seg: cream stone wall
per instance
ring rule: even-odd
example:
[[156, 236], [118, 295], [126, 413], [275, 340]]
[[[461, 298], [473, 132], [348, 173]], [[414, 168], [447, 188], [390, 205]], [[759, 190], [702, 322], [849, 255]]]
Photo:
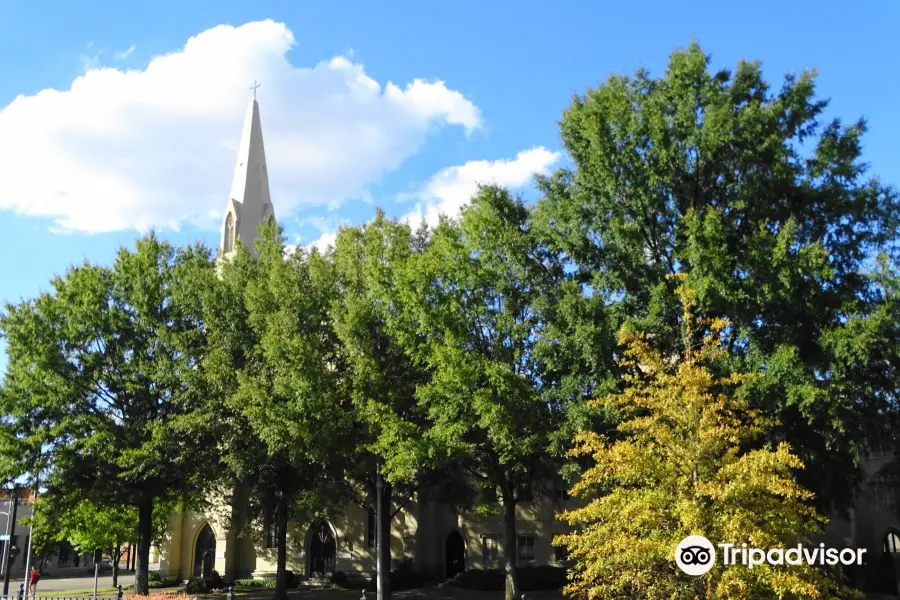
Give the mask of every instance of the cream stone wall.
[[[394, 569], [404, 559], [410, 559], [417, 571], [441, 578], [447, 575], [446, 542], [453, 531], [463, 538], [465, 569], [502, 568], [504, 547], [516, 540], [506, 540], [501, 513], [481, 516], [468, 512], [457, 513], [443, 502], [422, 502], [412, 504], [396, 516], [391, 526], [391, 546]], [[186, 580], [193, 572], [195, 540], [203, 526], [209, 522], [216, 536], [216, 570], [226, 578], [271, 575], [276, 571], [276, 549], [262, 548], [259, 539], [237, 539], [229, 535], [220, 519], [191, 512], [170, 517], [168, 544], [161, 549], [160, 571], [166, 576]], [[554, 537], [566, 531], [566, 525], [555, 517], [561, 510], [574, 508], [580, 500], [554, 500], [539, 497], [517, 506], [517, 536], [534, 536], [534, 560], [519, 564], [565, 566], [557, 557], [552, 541]], [[366, 547], [367, 513], [362, 506], [348, 505], [341, 516], [328, 522], [336, 542], [335, 569], [352, 577], [369, 577], [375, 571], [375, 549]], [[896, 515], [874, 504], [863, 495], [858, 501], [852, 521], [835, 519], [828, 528], [827, 538], [836, 544], [851, 540], [854, 545], [867, 548], [870, 556], [881, 556], [881, 545], [885, 534], [893, 528], [900, 532], [900, 520]], [[307, 572], [310, 524], [292, 524], [289, 530], [287, 568], [299, 574]], [[495, 565], [485, 564], [483, 553], [483, 536], [497, 536], [498, 559]]]
[[[263, 548], [262, 535], [253, 537], [261, 539], [239, 538], [228, 532], [221, 518], [194, 512], [174, 514], [170, 517], [164, 543], [159, 547], [161, 577], [183, 581], [193, 576], [196, 539], [205, 525], [209, 524], [216, 536], [216, 549], [215, 570], [228, 579], [244, 577], [260, 577], [275, 574], [277, 562], [276, 548]], [[336, 545], [335, 570], [352, 575], [367, 576], [375, 570], [375, 549], [366, 546], [367, 515], [364, 508], [354, 505], [344, 508], [342, 517], [326, 522], [334, 534]], [[414, 511], [403, 510], [392, 521], [391, 538], [392, 555], [397, 562], [405, 557], [415, 558], [417, 521]], [[287, 569], [299, 573], [307, 573], [307, 553], [309, 545], [310, 524], [290, 524], [288, 534]]]
[[214, 569], [221, 574], [227, 573], [226, 554], [228, 542], [228, 533], [224, 525], [206, 515], [190, 511], [185, 513], [177, 513], [172, 515], [169, 520], [169, 533], [166, 541], [160, 546], [160, 565], [159, 572], [162, 577], [178, 580], [185, 580], [193, 576], [194, 566], [194, 551], [197, 538], [205, 525], [209, 524], [216, 538], [216, 553], [214, 563]]
[[[498, 515], [481, 517], [465, 514], [457, 514], [448, 506], [438, 503], [414, 503], [411, 508], [402, 511], [392, 520], [391, 535], [392, 560], [394, 569], [402, 560], [411, 560], [417, 570], [441, 577], [445, 575], [446, 561], [445, 543], [452, 530], [461, 534], [465, 543], [466, 568], [485, 568], [482, 558], [482, 536], [496, 534], [504, 545], [502, 516]], [[263, 548], [258, 540], [236, 540], [216, 518], [193, 512], [188, 512], [170, 517], [167, 544], [161, 548], [160, 572], [162, 576], [181, 580], [188, 579], [193, 574], [195, 542], [203, 526], [208, 523], [216, 534], [216, 550], [215, 569], [221, 574], [261, 577], [275, 573], [277, 556], [275, 548]], [[336, 545], [335, 569], [351, 575], [367, 576], [375, 570], [375, 549], [366, 546], [367, 515], [365, 508], [349, 504], [341, 517], [328, 522], [334, 534]], [[553, 517], [559, 505], [546, 500], [526, 503], [518, 508], [517, 517], [520, 535], [535, 535], [535, 564], [555, 564], [551, 538], [565, 529]], [[310, 524], [293, 524], [288, 531], [287, 568], [297, 573], [307, 573]], [[238, 564], [230, 564], [236, 544], [242, 544], [242, 551], [237, 554]]]
[[[546, 498], [540, 498], [519, 505], [516, 512], [517, 536], [534, 536], [534, 560], [526, 562], [519, 562], [520, 565], [551, 565], [558, 564], [555, 557], [552, 541], [555, 536], [566, 531], [565, 524], [555, 518], [561, 507], [569, 507], [571, 500], [558, 504]], [[509, 540], [505, 539], [505, 534], [502, 513], [485, 517], [470, 515], [461, 515], [458, 520], [460, 530], [466, 543], [466, 568], [486, 569], [502, 567], [504, 549]], [[499, 544], [498, 564], [491, 566], [484, 563], [482, 539], [487, 535], [497, 535]]]
[[[366, 534], [367, 516], [365, 508], [355, 505], [349, 505], [344, 509], [342, 517], [327, 522], [334, 534], [336, 546], [335, 569], [351, 575], [370, 575], [375, 569], [375, 549], [366, 547]], [[413, 558], [415, 549], [416, 517], [409, 511], [401, 511], [392, 522], [391, 537], [392, 555], [396, 561], [405, 556]], [[292, 526], [289, 534], [287, 568], [297, 573], [307, 573], [307, 556], [309, 542], [310, 524]], [[258, 550], [253, 575], [257, 577], [272, 574], [276, 571], [276, 559], [275, 549]]]

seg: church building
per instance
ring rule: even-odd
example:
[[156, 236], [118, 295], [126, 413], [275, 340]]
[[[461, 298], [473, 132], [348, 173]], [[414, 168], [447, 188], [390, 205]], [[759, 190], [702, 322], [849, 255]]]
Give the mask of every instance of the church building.
[[[456, 514], [450, 506], [435, 502], [415, 501], [397, 514], [392, 523], [391, 545], [394, 562], [410, 561], [417, 571], [443, 578], [467, 568], [496, 568], [500, 565], [503, 527], [501, 516], [469, 518]], [[172, 514], [164, 541], [156, 551], [161, 577], [178, 580], [207, 576], [214, 570], [227, 580], [272, 574], [276, 569], [275, 529], [243, 538], [227, 530], [228, 517], [238, 516], [239, 507], [219, 505], [206, 514], [191, 512]], [[373, 506], [346, 506], [339, 520], [293, 525], [288, 533], [288, 569], [296, 573], [327, 575], [341, 570], [349, 576], [368, 577], [375, 569], [375, 514]], [[260, 224], [274, 220], [258, 102], [254, 97], [247, 109], [230, 195], [226, 205], [221, 231], [220, 254], [226, 257], [233, 253], [238, 240], [252, 250]], [[534, 502], [523, 502], [519, 509], [518, 553], [522, 564], [561, 564], [566, 559], [561, 550], [552, 548], [552, 538], [564, 530], [554, 516], [560, 507], [559, 502], [541, 501], [535, 498]], [[233, 498], [240, 500], [242, 491], [236, 490]]]
[[[410, 561], [416, 571], [439, 578], [450, 577], [464, 569], [502, 568], [502, 547], [514, 542], [519, 565], [565, 565], [567, 558], [563, 548], [554, 548], [551, 540], [565, 528], [554, 516], [571, 502], [561, 482], [556, 483], [553, 494], [525, 498], [517, 508], [517, 540], [505, 540], [501, 515], [482, 516], [462, 513], [440, 501], [417, 499], [399, 512], [392, 522], [391, 543], [394, 566], [401, 561]], [[227, 580], [273, 574], [276, 569], [275, 529], [240, 537], [226, 528], [228, 517], [238, 516], [240, 507], [221, 504], [205, 514], [190, 511], [171, 515], [163, 544], [154, 550], [162, 578], [184, 581], [193, 577], [206, 577], [214, 570]], [[292, 524], [288, 535], [287, 568], [298, 574], [327, 576], [340, 570], [350, 576], [369, 577], [375, 570], [376, 515], [372, 506], [347, 505], [337, 520]], [[247, 109], [232, 185], [222, 224], [220, 254], [226, 256], [234, 251], [238, 239], [252, 250], [261, 223], [274, 221], [258, 101], [254, 97]], [[891, 491], [870, 485], [848, 520], [835, 520], [827, 535], [832, 544], [867, 548], [869, 558], [891, 564], [900, 562], [900, 518], [885, 500]], [[235, 504], [240, 503], [241, 491], [235, 490]]]

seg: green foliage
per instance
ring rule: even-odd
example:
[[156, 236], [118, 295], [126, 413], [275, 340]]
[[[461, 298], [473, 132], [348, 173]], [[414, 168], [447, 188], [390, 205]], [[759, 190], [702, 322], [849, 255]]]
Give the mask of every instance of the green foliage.
[[[457, 223], [444, 220], [431, 235], [425, 251], [416, 259], [405, 287], [405, 304], [421, 338], [421, 349], [416, 356], [432, 373], [427, 383], [418, 387], [417, 397], [432, 424], [426, 433], [433, 448], [465, 466], [475, 478], [498, 488], [504, 508], [505, 537], [515, 539], [515, 507], [520, 499], [520, 491], [538, 481], [567, 420], [570, 402], [581, 398], [573, 382], [581, 380], [580, 359], [559, 349], [571, 340], [567, 331], [578, 329], [576, 318], [567, 324], [559, 312], [576, 304], [561, 264], [545, 251], [531, 228], [529, 209], [503, 189], [483, 187]], [[506, 544], [508, 572], [507, 598], [518, 597], [514, 548]]]
[[40, 495], [37, 500], [32, 506], [32, 516], [18, 519], [21, 525], [30, 528], [31, 534], [32, 553], [36, 557], [48, 557], [58, 551], [61, 542], [65, 541], [65, 533], [60, 523], [62, 515], [51, 499]]
[[344, 438], [353, 422], [341, 390], [341, 355], [328, 313], [336, 293], [333, 267], [324, 257], [299, 250], [286, 257], [282, 235], [273, 227], [266, 227], [257, 243], [258, 259], [240, 245], [234, 260], [221, 263], [218, 280], [210, 281], [202, 300], [209, 350], [199, 378], [207, 398], [206, 411], [222, 426], [221, 433], [228, 451], [223, 458], [231, 481], [247, 487], [250, 493], [247, 519], [236, 527], [248, 526], [254, 521], [273, 522], [277, 534], [277, 597], [283, 597], [288, 584], [286, 568], [287, 525], [290, 520], [309, 521], [323, 513], [323, 508], [340, 506], [347, 487], [342, 476], [342, 453], [348, 446]]
[[694, 44], [672, 55], [665, 75], [654, 79], [643, 69], [632, 76], [612, 76], [601, 86], [575, 98], [563, 117], [560, 133], [575, 167], [538, 180], [544, 196], [538, 203], [535, 222], [544, 240], [575, 267], [579, 281], [607, 305], [613, 331], [623, 324], [654, 335], [661, 348], [676, 351], [679, 345], [678, 312], [668, 274], [686, 272], [701, 315], [729, 320], [725, 343], [730, 356], [720, 368], [766, 374], [748, 387], [753, 404], [780, 421], [769, 440], [789, 440], [808, 466], [801, 476], [822, 500], [833, 499], [840, 505], [850, 500], [857, 458], [872, 434], [893, 426], [897, 407], [898, 345], [897, 299], [889, 284], [867, 271], [879, 253], [896, 266], [899, 207], [897, 192], [869, 176], [860, 158], [865, 122], [822, 122], [826, 102], [815, 97], [815, 74], [788, 75], [779, 89], [764, 81], [759, 63], [740, 62], [735, 71], [710, 72], [708, 57]]
[[201, 577], [195, 577], [190, 579], [189, 579], [184, 588], [184, 592], [188, 594], [204, 594], [209, 592], [206, 581]]
[[343, 228], [336, 239], [334, 262], [340, 293], [333, 302], [331, 312], [336, 334], [341, 342], [346, 368], [346, 376], [356, 415], [366, 435], [364, 448], [380, 459], [382, 472], [389, 483], [411, 482], [419, 472], [431, 462], [422, 431], [427, 427], [426, 417], [415, 396], [416, 387], [426, 381], [426, 372], [410, 358], [416, 353], [417, 338], [410, 333], [413, 327], [397, 295], [414, 254], [414, 239], [408, 227], [388, 220], [379, 211], [374, 220], [363, 228]]
[[212, 268], [207, 251], [199, 247], [178, 250], [150, 235], [138, 241], [135, 250], [120, 249], [112, 268], [84, 264], [70, 269], [52, 282], [52, 289], [37, 298], [8, 306], [0, 318], [0, 333], [7, 339], [9, 363], [0, 394], [0, 408], [6, 416], [4, 436], [18, 438], [20, 447], [18, 471], [34, 473], [48, 467], [44, 480], [51, 493], [68, 495], [106, 506], [135, 506], [139, 508], [138, 590], [146, 593], [146, 561], [152, 537], [153, 503], [158, 499], [199, 496], [206, 484], [206, 465], [215, 462], [209, 422], [193, 412], [201, 401], [191, 383], [203, 343], [203, 331], [192, 290]]
[[150, 572], [150, 575], [148, 577], [148, 587], [151, 589], [156, 589], [178, 587], [178, 582], [174, 580], [166, 579], [162, 579], [158, 577], [158, 573], [154, 578], [155, 572]]
[[501, 487], [513, 486], [526, 475], [523, 463], [547, 449], [546, 434], [559, 424], [559, 416], [539, 394], [540, 368], [539, 353], [543, 342], [540, 310], [553, 299], [551, 281], [530, 245], [525, 208], [503, 191], [486, 187], [465, 212], [460, 226], [444, 221], [432, 234], [428, 249], [417, 263], [409, 301], [425, 344], [422, 359], [435, 374], [427, 384], [419, 389], [420, 399], [436, 426], [428, 433], [454, 456], [477, 457], [485, 450], [499, 465], [508, 466], [515, 481], [502, 481]]
[[137, 510], [131, 506], [100, 507], [90, 502], [80, 502], [68, 516], [66, 525], [68, 539], [81, 554], [98, 550], [108, 551], [113, 548], [128, 541], [135, 541], [137, 528]]
[[235, 581], [235, 585], [238, 586], [248, 588], [261, 588], [274, 589], [276, 582], [274, 576], [269, 578], [264, 578], [242, 579]]
[[171, 587], [176, 587], [177, 582], [171, 579], [163, 579], [158, 571], [150, 571], [147, 575], [147, 584], [151, 589], [155, 589]]
[[[566, 517], [581, 530], [565, 538], [579, 561], [574, 593], [642, 587], [681, 594], [667, 554], [676, 533], [725, 530], [769, 540], [772, 530], [744, 519], [759, 513], [795, 536], [813, 534], [817, 517], [805, 509], [808, 488], [842, 506], [851, 496], [862, 451], [897, 442], [900, 348], [900, 279], [897, 268], [898, 196], [868, 174], [859, 157], [865, 123], [821, 123], [825, 102], [816, 98], [813, 73], [787, 77], [778, 91], [763, 80], [759, 63], [740, 63], [734, 72], [709, 72], [709, 58], [693, 45], [673, 54], [664, 76], [616, 76], [572, 102], [561, 123], [562, 139], [575, 167], [538, 180], [543, 196], [534, 210], [498, 187], [482, 187], [460, 218], [416, 231], [378, 215], [366, 227], [341, 229], [333, 254], [297, 250], [287, 255], [278, 229], [265, 227], [255, 253], [239, 245], [233, 258], [215, 263], [203, 247], [175, 249], [151, 235], [120, 251], [112, 267], [73, 266], [38, 298], [6, 306], [0, 320], [10, 362], [0, 388], [0, 482], [41, 475], [51, 500], [37, 505], [35, 549], [47, 553], [64, 534], [83, 550], [139, 543], [138, 590], [147, 592], [146, 551], [162, 537], [171, 508], [189, 506], [215, 487], [249, 492], [244, 522], [230, 524], [237, 532], [274, 519], [278, 526], [276, 597], [283, 598], [292, 576], [286, 568], [287, 521], [310, 521], [350, 497], [348, 479], [370, 485], [376, 463], [389, 491], [411, 496], [427, 483], [444, 502], [467, 504], [478, 515], [503, 514], [507, 539], [515, 539], [518, 492], [557, 472], [576, 431], [586, 431], [564, 472], [594, 460], [580, 490], [601, 479], [610, 493]], [[625, 325], [649, 364], [662, 364], [646, 341], [663, 357], [703, 343], [704, 331], [685, 332], [674, 275], [691, 290], [698, 313], [713, 320], [721, 349], [708, 364], [691, 363], [675, 376], [660, 366], [654, 389], [672, 397], [642, 395], [616, 347], [615, 332]], [[685, 432], [699, 442], [707, 487], [684, 486], [670, 455], [653, 455], [665, 437], [676, 456], [688, 451], [663, 433], [691, 410], [676, 414], [671, 401], [687, 389], [712, 401], [697, 413], [723, 420], [722, 428]], [[780, 496], [763, 495], [728, 521], [704, 521], [698, 507], [722, 502], [711, 481], [736, 489], [778, 483]], [[712, 572], [709, 589], [785, 590], [796, 595], [817, 581], [828, 591], [831, 583], [805, 571], [777, 582]], [[507, 598], [528, 586], [516, 569], [514, 544], [505, 544]], [[635, 417], [628, 402], [587, 402], [586, 398], [613, 392], [642, 405], [652, 416]], [[472, 503], [472, 489], [461, 489], [457, 465], [482, 488], [501, 493]], [[655, 526], [642, 563], [633, 526]], [[667, 511], [662, 499], [683, 498], [682, 508]], [[626, 545], [615, 553], [598, 532]], [[734, 425], [732, 412], [740, 412], [752, 426]], [[896, 463], [883, 476], [896, 478]]]

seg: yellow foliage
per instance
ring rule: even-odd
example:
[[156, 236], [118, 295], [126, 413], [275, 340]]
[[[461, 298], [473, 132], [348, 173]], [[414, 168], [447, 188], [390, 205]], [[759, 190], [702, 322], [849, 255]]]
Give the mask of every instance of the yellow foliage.
[[[803, 467], [788, 445], [744, 451], [748, 444], [774, 425], [731, 392], [751, 375], [715, 376], [709, 366], [722, 352], [718, 335], [727, 324], [721, 320], [699, 323], [694, 319], [691, 292], [682, 286], [679, 290], [684, 308], [685, 345], [681, 357], [663, 357], [643, 336], [623, 328], [618, 338], [625, 351], [622, 363], [628, 373], [623, 392], [594, 401], [597, 406], [612, 405], [623, 418], [616, 435], [608, 437], [589, 431], [578, 433], [572, 454], [592, 457], [593, 463], [571, 492], [585, 500], [584, 506], [558, 515], [573, 528], [573, 533], [556, 537], [554, 544], [565, 545], [574, 564], [565, 593], [577, 599], [725, 599], [794, 598], [827, 599], [853, 595], [834, 581], [833, 574], [808, 566], [762, 566], [724, 565], [719, 557], [710, 572], [696, 578], [680, 572], [673, 559], [677, 544], [688, 535], [703, 535], [714, 544], [731, 542], [760, 548], [793, 547], [819, 533], [825, 521], [808, 505], [812, 494], [795, 483], [792, 471]], [[693, 343], [699, 330], [707, 332], [701, 343]]]

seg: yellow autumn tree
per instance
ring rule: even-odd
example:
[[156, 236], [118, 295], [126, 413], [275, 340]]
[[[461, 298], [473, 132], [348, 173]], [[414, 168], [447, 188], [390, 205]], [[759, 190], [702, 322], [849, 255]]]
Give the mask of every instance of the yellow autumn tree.
[[[688, 535], [703, 535], [714, 544], [733, 542], [755, 548], [787, 548], [809, 543], [825, 522], [809, 505], [812, 494], [796, 484], [791, 472], [803, 466], [786, 443], [774, 448], [746, 449], [772, 424], [733, 393], [750, 375], [715, 376], [711, 368], [722, 351], [718, 335], [727, 324], [722, 321], [703, 322], [694, 318], [691, 292], [682, 285], [678, 290], [682, 300], [685, 347], [681, 356], [662, 356], [645, 337], [623, 328], [618, 339], [625, 350], [621, 365], [628, 374], [623, 392], [594, 401], [597, 407], [613, 405], [623, 418], [614, 436], [582, 431], [576, 438], [572, 455], [589, 455], [594, 461], [571, 492], [584, 500], [582, 507], [562, 513], [559, 518], [571, 525], [572, 533], [556, 537], [554, 544], [566, 546], [573, 563], [566, 595], [580, 599], [806, 599], [854, 597], [855, 593], [837, 584], [834, 573], [812, 566], [725, 566], [720, 558], [707, 574], [693, 577], [681, 572], [675, 564], [675, 547]], [[692, 345], [695, 335], [706, 337]]]

